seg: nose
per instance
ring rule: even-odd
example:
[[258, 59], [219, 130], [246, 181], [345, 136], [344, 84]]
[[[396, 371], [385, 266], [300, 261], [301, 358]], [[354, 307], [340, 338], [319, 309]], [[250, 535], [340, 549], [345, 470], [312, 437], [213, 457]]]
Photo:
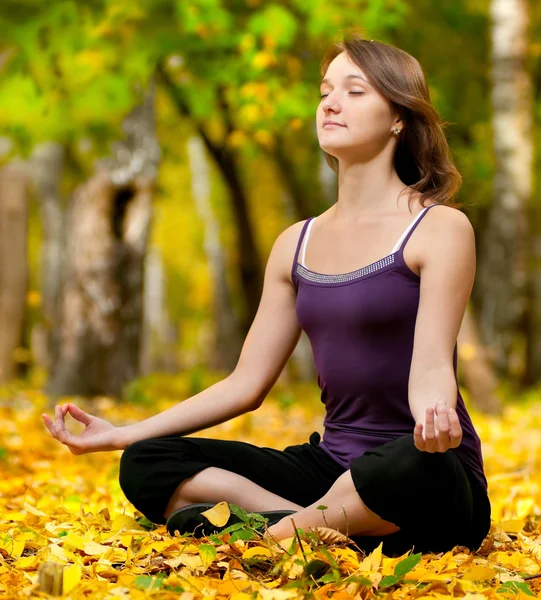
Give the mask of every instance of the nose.
[[326, 115], [331, 111], [335, 113], [340, 111], [340, 106], [335, 97], [331, 92], [323, 99], [322, 106], [323, 111]]

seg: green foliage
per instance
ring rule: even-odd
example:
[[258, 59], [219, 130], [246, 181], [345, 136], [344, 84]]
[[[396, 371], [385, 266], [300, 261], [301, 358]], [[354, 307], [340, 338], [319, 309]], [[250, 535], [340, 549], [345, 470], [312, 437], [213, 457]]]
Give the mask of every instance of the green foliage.
[[418, 564], [422, 557], [422, 552], [410, 555], [395, 565], [394, 572], [395, 574], [383, 577], [379, 585], [379, 589], [384, 589], [395, 585], [401, 582], [404, 576], [414, 568]]
[[511, 592], [514, 594], [518, 595], [519, 591], [521, 591], [527, 595], [532, 596], [536, 596], [525, 582], [509, 581], [503, 583], [497, 591], [497, 593], [507, 593]]

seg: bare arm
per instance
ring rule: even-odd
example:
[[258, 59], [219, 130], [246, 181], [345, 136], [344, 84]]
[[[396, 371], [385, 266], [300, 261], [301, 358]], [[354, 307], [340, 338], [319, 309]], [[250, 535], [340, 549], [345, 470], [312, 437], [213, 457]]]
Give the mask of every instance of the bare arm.
[[[84, 453], [99, 450], [122, 449], [139, 440], [172, 435], [186, 435], [229, 420], [259, 407], [276, 381], [297, 344], [301, 331], [295, 313], [295, 291], [290, 279], [290, 273], [295, 249], [302, 225], [299, 221], [280, 234], [273, 245], [266, 267], [262, 296], [259, 307], [242, 349], [236, 368], [229, 376], [199, 393], [160, 413], [138, 423], [109, 430], [107, 442], [96, 448], [95, 444], [100, 442], [94, 433], [85, 437], [86, 431], [80, 436], [74, 436], [65, 429], [63, 420], [66, 410], [57, 409], [57, 418], [52, 426], [44, 419], [53, 436], [78, 451], [76, 444], [85, 444]], [[90, 416], [68, 408], [72, 415], [90, 428]]]
[[476, 268], [475, 259], [475, 238], [473, 229], [466, 215], [455, 209], [437, 209], [426, 218], [425, 248], [430, 248], [421, 267], [420, 300], [415, 328], [414, 346], [409, 381], [409, 406], [416, 423], [415, 431], [416, 445], [420, 450], [445, 452], [449, 447], [456, 447], [460, 444], [461, 429], [456, 412], [457, 388], [453, 365], [453, 353], [459, 331], [474, 282]]

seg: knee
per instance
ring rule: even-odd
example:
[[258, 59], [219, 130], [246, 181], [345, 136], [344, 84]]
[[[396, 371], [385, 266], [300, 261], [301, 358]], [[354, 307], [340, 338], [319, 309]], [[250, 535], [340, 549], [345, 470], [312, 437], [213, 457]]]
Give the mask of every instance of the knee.
[[142, 440], [132, 444], [125, 449], [120, 459], [119, 476], [119, 483], [122, 490], [127, 499], [137, 507], [137, 499], [145, 479], [145, 473], [149, 459], [152, 455], [153, 451], [151, 440]]

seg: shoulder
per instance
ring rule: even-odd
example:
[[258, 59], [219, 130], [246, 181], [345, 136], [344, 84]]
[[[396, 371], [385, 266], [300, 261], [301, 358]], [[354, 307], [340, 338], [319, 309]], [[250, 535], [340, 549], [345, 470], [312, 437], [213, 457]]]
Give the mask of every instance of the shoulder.
[[475, 235], [473, 227], [467, 215], [458, 209], [445, 205], [437, 205], [429, 210], [424, 217], [422, 225], [423, 257], [421, 261], [421, 266], [431, 261], [445, 261], [459, 258], [466, 262], [475, 262]]
[[308, 219], [306, 219], [294, 223], [281, 232], [277, 237], [273, 245], [269, 259], [269, 266], [272, 261], [275, 268], [279, 271], [282, 278], [286, 278], [291, 283], [291, 275], [295, 254], [303, 228]]
[[467, 215], [460, 210], [446, 205], [437, 205], [430, 209], [424, 217], [425, 222], [423, 227], [425, 235], [436, 237], [442, 235], [447, 239], [456, 239], [456, 241], [465, 240], [474, 240], [475, 236], [473, 227]]

